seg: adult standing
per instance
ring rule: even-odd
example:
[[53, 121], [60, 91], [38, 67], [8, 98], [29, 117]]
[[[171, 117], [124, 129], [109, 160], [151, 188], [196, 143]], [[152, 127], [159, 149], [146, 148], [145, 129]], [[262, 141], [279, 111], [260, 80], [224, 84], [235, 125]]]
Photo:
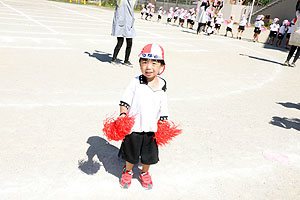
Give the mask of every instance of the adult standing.
[[210, 5], [209, 1], [207, 0], [201, 0], [198, 14], [198, 18], [197, 22], [198, 20], [197, 34], [201, 33], [204, 28], [202, 30], [202, 27], [205, 27], [206, 23], [207, 23], [208, 19], [207, 15], [206, 10]]
[[[297, 65], [295, 64], [298, 59], [300, 55], [300, 0], [298, 0], [297, 4], [296, 5], [296, 12], [295, 25], [289, 41], [289, 45], [291, 45], [291, 46], [287, 59], [284, 64], [285, 66], [289, 66], [294, 67]], [[296, 53], [292, 63], [290, 64], [289, 62], [296, 51]]]
[[114, 15], [112, 27], [112, 35], [116, 37], [117, 37], [117, 44], [115, 47], [112, 59], [112, 63], [115, 64], [116, 62], [117, 56], [123, 44], [124, 40], [125, 37], [126, 39], [126, 47], [124, 64], [129, 66], [133, 66], [132, 65], [129, 60], [129, 58], [132, 46], [132, 40], [136, 35], [136, 33], [134, 27], [134, 8], [135, 0], [118, 0]]

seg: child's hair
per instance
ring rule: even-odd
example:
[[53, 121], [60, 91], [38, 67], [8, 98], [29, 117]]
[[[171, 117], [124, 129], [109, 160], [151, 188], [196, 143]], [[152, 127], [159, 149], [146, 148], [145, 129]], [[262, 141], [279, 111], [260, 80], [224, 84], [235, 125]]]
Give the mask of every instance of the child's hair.
[[[165, 64], [164, 60], [161, 60], [151, 59], [156, 61], [160, 63], [162, 64], [160, 65], [165, 65]], [[147, 58], [139, 58], [139, 62], [141, 62], [143, 60], [150, 60]]]

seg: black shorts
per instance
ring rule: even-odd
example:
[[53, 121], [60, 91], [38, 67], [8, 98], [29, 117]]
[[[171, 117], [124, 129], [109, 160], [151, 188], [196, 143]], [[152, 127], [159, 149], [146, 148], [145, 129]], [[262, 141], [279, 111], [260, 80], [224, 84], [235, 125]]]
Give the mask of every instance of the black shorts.
[[280, 33], [278, 35], [278, 39], [283, 39], [284, 38], [284, 34]]
[[259, 34], [261, 33], [261, 30], [257, 27], [255, 27], [254, 32], [254, 33]]
[[244, 31], [245, 30], [245, 26], [239, 26], [238, 29]]
[[227, 26], [226, 31], [232, 32], [232, 28], [228, 27]]
[[190, 24], [193, 25], [194, 25], [194, 21], [192, 20], [190, 20]]
[[190, 23], [191, 21], [191, 19], [187, 19], [187, 23]]
[[167, 18], [167, 22], [171, 22], [171, 18]]
[[221, 25], [222, 24], [215, 24], [215, 28], [218, 29], [220, 29]]
[[291, 33], [287, 33], [286, 38], [287, 39], [289, 39], [291, 35]]
[[146, 13], [146, 16], [149, 16], [149, 13]]
[[174, 20], [177, 20], [178, 18], [178, 16], [174, 16]]
[[179, 21], [180, 23], [184, 23], [184, 19], [180, 18]]
[[211, 21], [208, 21], [207, 24], [207, 26], [211, 26]]
[[158, 19], [161, 19], [161, 15], [158, 15]]
[[155, 135], [154, 132], [132, 132], [131, 134], [127, 135], [121, 145], [119, 153], [119, 157], [120, 157], [130, 163], [134, 164], [138, 164], [140, 158], [141, 158], [141, 162], [142, 164], [146, 164], [148, 165], [157, 163], [159, 161], [158, 154], [158, 147], [156, 142], [157, 141], [153, 139]]
[[271, 37], [275, 38], [277, 35], [277, 31], [271, 31], [269, 35], [269, 37]]

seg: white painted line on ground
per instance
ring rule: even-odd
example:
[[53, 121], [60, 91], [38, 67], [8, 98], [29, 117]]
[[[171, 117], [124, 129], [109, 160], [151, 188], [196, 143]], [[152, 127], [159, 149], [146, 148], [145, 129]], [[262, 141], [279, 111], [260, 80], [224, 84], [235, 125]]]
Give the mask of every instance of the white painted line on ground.
[[30, 40], [38, 43], [42, 43], [44, 41], [49, 42], [47, 41], [52, 41], [57, 42], [61, 44], [66, 44], [66, 42], [65, 41], [61, 39], [51, 38], [44, 38], [30, 37], [14, 36], [0, 36], [0, 40], [9, 42], [13, 42], [19, 39], [26, 40]]
[[35, 23], [40, 25], [41, 26], [45, 28], [53, 33], [58, 33], [58, 32], [51, 28], [45, 25], [34, 19], [22, 12], [6, 4], [1, 1], [0, 2], [1, 4], [10, 9], [18, 13], [22, 16], [23, 16], [29, 20]]
[[114, 102], [111, 101], [107, 102], [77, 102], [63, 103], [65, 102], [57, 103], [0, 103], [0, 108], [5, 108], [9, 107], [18, 108], [27, 108], [32, 109], [30, 108], [47, 107], [58, 107], [62, 106], [75, 107], [89, 107], [87, 106], [95, 107], [93, 106], [98, 107], [113, 106], [118, 105], [118, 102]]
[[43, 47], [27, 46], [10, 46], [0, 45], [0, 48], [7, 48], [22, 49], [26, 49], [41, 50], [70, 50], [74, 48], [64, 47]]

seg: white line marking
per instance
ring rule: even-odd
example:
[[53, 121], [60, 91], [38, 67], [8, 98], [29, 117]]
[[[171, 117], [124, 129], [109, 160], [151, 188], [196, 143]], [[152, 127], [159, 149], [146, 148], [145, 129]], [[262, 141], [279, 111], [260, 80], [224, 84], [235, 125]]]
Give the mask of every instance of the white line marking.
[[6, 4], [1, 1], [0, 2], [1, 4], [14, 11], [18, 13], [22, 16], [23, 16], [29, 20], [35, 23], [40, 25], [41, 26], [45, 28], [53, 33], [58, 33], [58, 32], [51, 28], [43, 24], [27, 15], [20, 11]]
[[0, 48], [9, 48], [22, 49], [26, 49], [41, 50], [70, 50], [74, 48], [64, 47], [42, 47], [26, 46], [8, 46], [0, 45]]

